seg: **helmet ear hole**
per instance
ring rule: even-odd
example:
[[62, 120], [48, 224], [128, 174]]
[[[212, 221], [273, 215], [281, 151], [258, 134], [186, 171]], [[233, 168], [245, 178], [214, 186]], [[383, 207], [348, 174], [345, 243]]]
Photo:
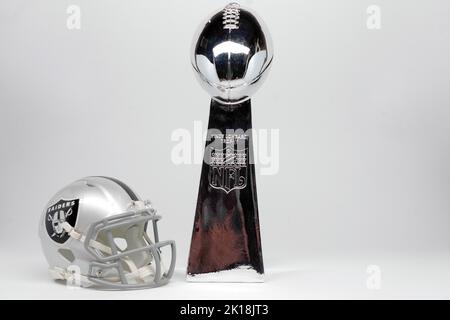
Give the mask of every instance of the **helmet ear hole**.
[[70, 249], [61, 248], [57, 250], [59, 251], [58, 252], [63, 258], [71, 263], [74, 262], [75, 258], [74, 254], [73, 253]]
[[128, 246], [126, 238], [116, 237], [114, 238], [114, 242], [119, 251], [124, 251], [126, 250]]

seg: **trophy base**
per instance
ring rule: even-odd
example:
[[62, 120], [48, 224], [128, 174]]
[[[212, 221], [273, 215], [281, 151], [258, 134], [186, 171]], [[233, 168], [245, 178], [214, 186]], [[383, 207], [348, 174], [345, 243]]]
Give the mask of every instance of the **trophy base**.
[[260, 274], [250, 266], [242, 266], [229, 270], [224, 270], [215, 272], [196, 274], [188, 274], [185, 279], [189, 282], [202, 282], [206, 283], [210, 282], [247, 283], [264, 283], [264, 274]]

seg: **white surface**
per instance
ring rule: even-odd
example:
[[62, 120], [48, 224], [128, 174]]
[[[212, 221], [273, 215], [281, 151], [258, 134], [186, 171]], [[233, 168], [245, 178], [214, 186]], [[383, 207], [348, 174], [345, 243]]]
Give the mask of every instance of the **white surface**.
[[[201, 165], [175, 165], [171, 160], [172, 149], [177, 143], [170, 139], [175, 129], [184, 128], [193, 134], [194, 120], [208, 120], [209, 97], [196, 81], [189, 60], [191, 41], [199, 23], [213, 11], [227, 2], [206, 0], [129, 1], [117, 0], [1, 0], [0, 5], [0, 291], [1, 297], [94, 298], [190, 298], [449, 297], [450, 207], [450, 5], [449, 0], [376, 0], [381, 9], [381, 30], [367, 30], [367, 8], [373, 1], [347, 0], [298, 1], [293, 0], [246, 0], [241, 3], [254, 9], [266, 22], [274, 40], [274, 63], [266, 81], [253, 99], [253, 126], [258, 129], [280, 129], [279, 173], [271, 176], [260, 175], [261, 163], [256, 164], [262, 247], [267, 271], [265, 284], [207, 284], [185, 283], [184, 276], [192, 229]], [[161, 239], [175, 239], [178, 253], [177, 274], [169, 286], [153, 291], [123, 293], [70, 290], [48, 281], [37, 237], [38, 220], [45, 204], [58, 189], [74, 180], [89, 175], [103, 175], [117, 177], [130, 185], [144, 198], [150, 198], [164, 218], [159, 225]], [[370, 264], [380, 265], [383, 273], [381, 291], [366, 290], [366, 266]], [[79, 4], [81, 11], [81, 30], [67, 30], [67, 9], [70, 4]], [[371, 251], [396, 253], [371, 255]], [[200, 139], [195, 145], [201, 150], [203, 143]]]
[[[166, 286], [160, 288], [134, 291], [113, 292], [79, 288], [70, 288], [49, 279], [44, 261], [39, 255], [25, 256], [5, 252], [7, 257], [3, 256], [0, 268], [0, 298], [5, 299], [19, 298], [28, 299], [185, 299], [419, 299], [435, 299], [450, 298], [450, 253], [380, 254], [359, 254], [307, 255], [294, 261], [282, 263], [268, 263], [265, 283], [191, 283], [184, 280], [184, 270], [178, 268], [172, 281]], [[381, 270], [381, 288], [377, 290], [369, 290], [366, 284], [368, 278], [367, 269], [368, 265], [378, 265]]]

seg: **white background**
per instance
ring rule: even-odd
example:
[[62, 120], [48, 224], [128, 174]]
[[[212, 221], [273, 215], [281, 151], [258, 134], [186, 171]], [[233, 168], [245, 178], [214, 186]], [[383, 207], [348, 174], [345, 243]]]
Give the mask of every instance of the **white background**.
[[[192, 37], [199, 23], [227, 1], [193, 1], [45, 0], [39, 1], [7, 0], [0, 3], [0, 219], [0, 298], [176, 298], [450, 298], [450, 4], [445, 0], [346, 1], [240, 1], [263, 17], [271, 32], [275, 47], [275, 59], [270, 75], [253, 100], [253, 123], [255, 128], [280, 130], [280, 171], [274, 176], [257, 175], [263, 250], [267, 275], [265, 284], [187, 284], [184, 278], [201, 165], [175, 165], [171, 160], [171, 133], [178, 128], [193, 129], [194, 121], [199, 120], [206, 124], [210, 99], [196, 82], [189, 60]], [[61, 187], [88, 174], [114, 176], [128, 183], [142, 196], [152, 200], [164, 217], [160, 224], [162, 237], [176, 240], [178, 248], [177, 271], [172, 282], [162, 289], [129, 292], [99, 292], [91, 290], [72, 290], [49, 280], [37, 235], [38, 219], [47, 200]], [[375, 3], [381, 7], [381, 30], [368, 30], [366, 7]], [[71, 3], [81, 7], [81, 30], [68, 30], [66, 9]], [[378, 265], [381, 271], [381, 287], [376, 291], [367, 286], [369, 265]]]

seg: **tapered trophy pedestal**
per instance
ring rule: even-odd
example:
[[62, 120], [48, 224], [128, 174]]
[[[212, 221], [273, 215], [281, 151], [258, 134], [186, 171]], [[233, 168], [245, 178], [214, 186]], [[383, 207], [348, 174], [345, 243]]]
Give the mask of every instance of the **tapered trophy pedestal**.
[[192, 66], [199, 82], [212, 98], [204, 160], [201, 175], [187, 271], [187, 280], [201, 282], [262, 282], [264, 273], [260, 235], [251, 126], [251, 97], [258, 89], [267, 75], [273, 61], [273, 48], [270, 35], [264, 23], [250, 9], [241, 7], [238, 3], [232, 2], [212, 14], [201, 25], [192, 45], [191, 58]]
[[264, 273], [260, 236], [253, 148], [251, 126], [251, 104], [250, 99], [237, 105], [227, 106], [212, 100], [210, 108], [210, 113], [204, 161], [202, 167], [198, 197], [191, 243], [187, 274], [187, 281], [210, 282], [262, 282]]

